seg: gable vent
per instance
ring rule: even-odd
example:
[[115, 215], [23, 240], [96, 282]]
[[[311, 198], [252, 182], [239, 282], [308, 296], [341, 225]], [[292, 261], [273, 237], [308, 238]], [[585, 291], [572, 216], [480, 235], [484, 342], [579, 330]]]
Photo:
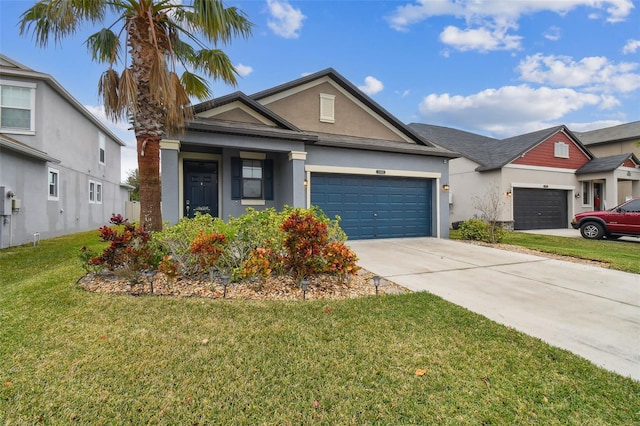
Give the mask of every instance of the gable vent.
[[320, 93], [320, 122], [335, 123], [335, 114], [334, 110], [335, 102], [335, 95], [325, 94]]

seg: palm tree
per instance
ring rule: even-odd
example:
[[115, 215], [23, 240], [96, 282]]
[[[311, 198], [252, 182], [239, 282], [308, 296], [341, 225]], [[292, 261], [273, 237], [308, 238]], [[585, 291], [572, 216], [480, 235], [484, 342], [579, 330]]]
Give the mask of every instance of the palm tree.
[[[211, 95], [207, 81], [195, 72], [236, 85], [236, 71], [227, 55], [219, 49], [208, 49], [202, 39], [216, 45], [229, 43], [234, 36], [249, 37], [252, 25], [244, 13], [233, 7], [226, 7], [221, 0], [193, 0], [186, 4], [173, 0], [40, 0], [20, 16], [20, 35], [33, 31], [34, 39], [39, 46], [46, 47], [51, 39], [58, 44], [64, 37], [75, 33], [83, 23], [98, 24], [113, 16], [113, 23], [90, 36], [85, 42], [94, 61], [108, 64], [108, 69], [101, 75], [98, 90], [108, 116], [115, 120], [127, 119], [136, 134], [140, 185], [141, 226], [150, 231], [162, 230], [162, 219], [160, 205], [160, 141], [164, 135], [178, 133], [192, 116], [190, 96], [206, 101]], [[119, 73], [113, 66], [124, 65], [123, 71]], [[184, 70], [178, 78], [178, 69]]]

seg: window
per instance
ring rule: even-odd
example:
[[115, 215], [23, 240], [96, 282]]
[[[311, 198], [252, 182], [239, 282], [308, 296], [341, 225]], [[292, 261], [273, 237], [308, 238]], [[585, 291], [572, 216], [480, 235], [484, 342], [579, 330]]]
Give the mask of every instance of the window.
[[105, 149], [106, 143], [105, 136], [104, 134], [100, 132], [99, 135], [99, 163], [103, 165], [105, 165]]
[[35, 95], [35, 84], [14, 83], [10, 85], [3, 82], [0, 86], [0, 126], [3, 130], [34, 131], [34, 119], [33, 115], [34, 111]]
[[262, 199], [263, 189], [263, 162], [260, 160], [252, 160], [242, 159], [242, 198], [249, 199]]
[[54, 201], [59, 200], [59, 171], [55, 169], [49, 168], [48, 171], [48, 199]]
[[89, 202], [91, 203], [95, 203], [95, 186], [96, 186], [95, 182], [91, 181], [89, 181]]
[[335, 113], [334, 109], [335, 105], [335, 95], [324, 94], [320, 93], [320, 122], [335, 123]]
[[569, 158], [569, 145], [563, 142], [556, 142], [554, 145], [554, 156], [560, 158]]
[[267, 200], [273, 200], [273, 161], [269, 159], [260, 160], [253, 158], [237, 158], [235, 157], [231, 159], [232, 178], [232, 199]]
[[581, 192], [582, 198], [582, 204], [585, 205], [589, 205], [591, 200], [591, 195], [590, 197], [591, 191], [591, 183], [589, 182], [582, 182], [582, 194]]
[[96, 183], [96, 203], [98, 204], [102, 204], [102, 184], [100, 183]]
[[98, 182], [90, 181], [89, 182], [89, 203], [103, 204], [102, 203], [102, 184]]

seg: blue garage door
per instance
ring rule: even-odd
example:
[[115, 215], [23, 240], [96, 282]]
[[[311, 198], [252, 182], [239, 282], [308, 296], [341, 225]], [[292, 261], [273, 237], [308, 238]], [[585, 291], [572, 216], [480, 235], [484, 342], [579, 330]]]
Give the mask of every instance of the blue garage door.
[[432, 180], [408, 178], [312, 173], [311, 178], [311, 204], [319, 207], [331, 218], [338, 214], [341, 218], [341, 226], [350, 239], [361, 239], [405, 237], [431, 236], [432, 206], [431, 197]]

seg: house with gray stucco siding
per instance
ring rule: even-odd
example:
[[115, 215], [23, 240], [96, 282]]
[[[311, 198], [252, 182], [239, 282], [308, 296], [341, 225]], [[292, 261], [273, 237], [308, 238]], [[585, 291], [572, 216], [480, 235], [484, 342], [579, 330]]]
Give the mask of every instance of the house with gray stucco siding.
[[342, 229], [353, 239], [423, 236], [448, 237], [448, 161], [458, 156], [454, 152], [433, 145], [397, 119], [333, 69], [327, 69], [249, 96], [239, 91], [195, 106], [195, 118], [181, 135], [164, 139], [161, 144], [163, 220], [173, 223], [184, 217], [191, 217], [198, 212], [224, 218], [241, 215], [248, 208], [320, 207], [329, 217], [340, 216]]
[[84, 107], [51, 76], [31, 69], [5, 56], [0, 54], [0, 249], [48, 238], [97, 228], [107, 223], [113, 213], [123, 214], [128, 195], [128, 188], [120, 183], [121, 171], [120, 149], [125, 144]]

